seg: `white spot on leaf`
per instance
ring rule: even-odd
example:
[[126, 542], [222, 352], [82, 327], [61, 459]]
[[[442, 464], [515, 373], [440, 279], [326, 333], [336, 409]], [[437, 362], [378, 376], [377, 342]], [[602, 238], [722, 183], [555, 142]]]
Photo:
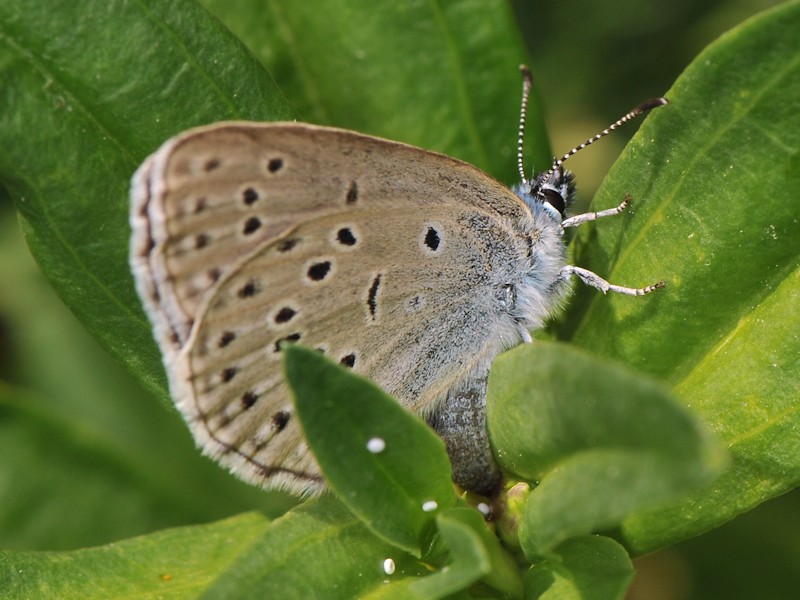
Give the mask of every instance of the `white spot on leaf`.
[[395, 571], [396, 566], [392, 558], [386, 558], [383, 563], [383, 568], [384, 572], [388, 575], [392, 575]]
[[375, 437], [368, 440], [367, 444], [367, 448], [371, 453], [376, 454], [381, 452], [385, 449], [386, 445], [385, 441], [381, 438]]

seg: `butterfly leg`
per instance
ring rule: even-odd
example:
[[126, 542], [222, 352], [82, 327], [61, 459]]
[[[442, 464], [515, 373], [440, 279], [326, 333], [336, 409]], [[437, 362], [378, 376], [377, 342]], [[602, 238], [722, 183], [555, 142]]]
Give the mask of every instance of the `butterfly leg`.
[[632, 198], [630, 194], [627, 194], [621, 203], [616, 207], [601, 211], [584, 213], [565, 219], [562, 223], [562, 228], [575, 227], [583, 223], [596, 220], [600, 218], [617, 215], [624, 211], [628, 206]]
[[428, 418], [429, 423], [445, 443], [452, 465], [454, 482], [463, 488], [476, 493], [489, 496], [497, 489], [502, 479], [501, 473], [494, 459], [486, 426], [486, 397], [488, 373], [476, 374], [472, 373], [466, 381], [449, 391], [446, 397], [439, 405], [435, 413]]
[[634, 296], [641, 296], [652, 292], [666, 285], [664, 281], [660, 281], [655, 284], [647, 286], [643, 288], [633, 288], [616, 285], [610, 283], [593, 272], [583, 268], [571, 265], [567, 265], [560, 270], [560, 279], [564, 280], [570, 276], [574, 275], [580, 278], [583, 283], [600, 290], [605, 294], [609, 291]]

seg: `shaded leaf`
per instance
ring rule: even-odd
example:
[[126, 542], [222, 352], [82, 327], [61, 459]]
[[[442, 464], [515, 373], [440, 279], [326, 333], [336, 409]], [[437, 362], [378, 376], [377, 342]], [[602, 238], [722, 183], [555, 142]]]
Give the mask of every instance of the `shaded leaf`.
[[624, 548], [609, 538], [598, 536], [584, 536], [565, 541], [555, 549], [553, 558], [537, 561], [531, 568], [525, 578], [525, 586], [526, 598], [545, 600], [611, 600], [624, 598], [626, 590], [634, 574], [633, 567]]
[[[455, 508], [441, 515], [436, 519], [440, 527], [443, 521], [457, 521], [463, 525], [469, 527], [478, 535], [489, 560], [489, 570], [482, 578], [483, 582], [494, 589], [499, 590], [508, 598], [523, 598], [523, 580], [515, 560], [500, 544], [495, 532], [490, 529], [483, 516], [476, 510], [465, 508]], [[450, 543], [447, 539], [447, 535], [443, 533], [446, 542]]]
[[[191, 446], [153, 440], [141, 457], [133, 452], [135, 446], [123, 444], [115, 437], [87, 422], [65, 416], [36, 396], [0, 383], [0, 439], [4, 440], [0, 465], [0, 493], [0, 539], [3, 548], [62, 550], [102, 543], [165, 527], [207, 520], [255, 507], [270, 505], [270, 496], [253, 494], [240, 483], [228, 481], [218, 468], [198, 456]], [[158, 429], [159, 433], [181, 433], [178, 421], [160, 410], [165, 426]], [[272, 513], [289, 506], [287, 501], [281, 507], [272, 496]], [[189, 473], [180, 472], [182, 468], [192, 467]]]
[[479, 514], [471, 509], [456, 509], [438, 514], [436, 521], [439, 531], [450, 552], [450, 560], [447, 565], [434, 574], [419, 580], [410, 585], [410, 590], [421, 598], [439, 599], [466, 590], [469, 586], [490, 573], [492, 567], [489, 554], [483, 542], [483, 537], [476, 529], [473, 523], [469, 523], [464, 517], [465, 513]]
[[678, 584], [686, 584], [678, 574], [683, 570], [685, 578], [692, 582], [692, 600], [721, 600], [763, 598], [774, 600], [793, 600], [800, 585], [800, 571], [796, 568], [800, 561], [800, 538], [797, 534], [800, 529], [800, 489], [762, 504], [755, 509], [708, 533], [686, 541], [661, 553], [647, 555], [636, 561], [637, 582], [642, 575], [644, 586], [642, 598], [648, 598], [646, 584], [660, 586], [665, 569], [677, 574], [670, 578]]

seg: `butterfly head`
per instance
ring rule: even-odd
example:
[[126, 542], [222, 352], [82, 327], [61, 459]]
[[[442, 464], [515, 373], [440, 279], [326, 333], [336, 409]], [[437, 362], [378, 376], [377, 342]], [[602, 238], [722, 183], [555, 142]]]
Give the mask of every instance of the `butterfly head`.
[[549, 170], [539, 174], [532, 180], [526, 178], [523, 165], [523, 141], [528, 100], [532, 87], [532, 74], [526, 66], [520, 64], [520, 69], [523, 76], [523, 84], [517, 152], [518, 169], [522, 180], [514, 189], [515, 193], [525, 202], [534, 214], [542, 212], [560, 225], [564, 218], [566, 209], [570, 204], [575, 194], [574, 178], [571, 172], [563, 170], [563, 163], [573, 155], [600, 139], [632, 119], [652, 109], [669, 103], [666, 99], [660, 97], [647, 100], [632, 110], [603, 130], [572, 149], [554, 162]]
[[532, 180], [524, 180], [513, 189], [517, 194], [528, 206], [533, 212], [542, 211], [559, 224], [565, 216], [567, 208], [575, 197], [575, 183], [573, 173], [565, 170], [557, 161], [550, 170], [541, 173]]

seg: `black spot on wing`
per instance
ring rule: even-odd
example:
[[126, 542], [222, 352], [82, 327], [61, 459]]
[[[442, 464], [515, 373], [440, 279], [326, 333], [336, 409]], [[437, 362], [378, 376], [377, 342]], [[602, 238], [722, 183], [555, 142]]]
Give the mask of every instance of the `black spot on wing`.
[[352, 246], [356, 244], [357, 240], [350, 228], [341, 228], [337, 233], [337, 241], [343, 245], [348, 246]]
[[286, 306], [286, 307], [281, 308], [275, 316], [274, 321], [279, 324], [285, 323], [291, 320], [296, 314], [296, 310], [290, 307]]
[[425, 245], [432, 251], [436, 251], [440, 247], [441, 239], [439, 233], [435, 228], [429, 226], [425, 236], [424, 241]]
[[253, 233], [259, 229], [262, 224], [261, 220], [257, 217], [251, 215], [246, 221], [243, 228], [243, 232], [245, 235], [249, 235]]
[[377, 309], [377, 296], [380, 286], [382, 275], [378, 274], [374, 279], [371, 285], [368, 293], [367, 304], [370, 315], [373, 321], [376, 319]]
[[351, 205], [356, 203], [358, 199], [359, 193], [357, 182], [355, 180], [351, 181], [351, 182], [346, 195], [346, 204]]
[[220, 337], [217, 345], [221, 348], [225, 347], [233, 341], [236, 337], [234, 333], [230, 331], [225, 331]]
[[280, 432], [285, 428], [289, 421], [291, 417], [290, 413], [286, 411], [278, 411], [272, 415], [271, 420], [276, 429]]
[[259, 196], [258, 192], [254, 189], [249, 187], [244, 190], [242, 194], [242, 198], [245, 204], [249, 206], [253, 205], [253, 204], [259, 200]]
[[245, 410], [251, 408], [255, 404], [258, 399], [258, 395], [252, 391], [248, 391], [243, 394], [241, 398], [242, 406]]
[[309, 267], [307, 273], [309, 278], [313, 281], [322, 281], [329, 273], [331, 269], [332, 265], [330, 261], [322, 261], [314, 264]]

